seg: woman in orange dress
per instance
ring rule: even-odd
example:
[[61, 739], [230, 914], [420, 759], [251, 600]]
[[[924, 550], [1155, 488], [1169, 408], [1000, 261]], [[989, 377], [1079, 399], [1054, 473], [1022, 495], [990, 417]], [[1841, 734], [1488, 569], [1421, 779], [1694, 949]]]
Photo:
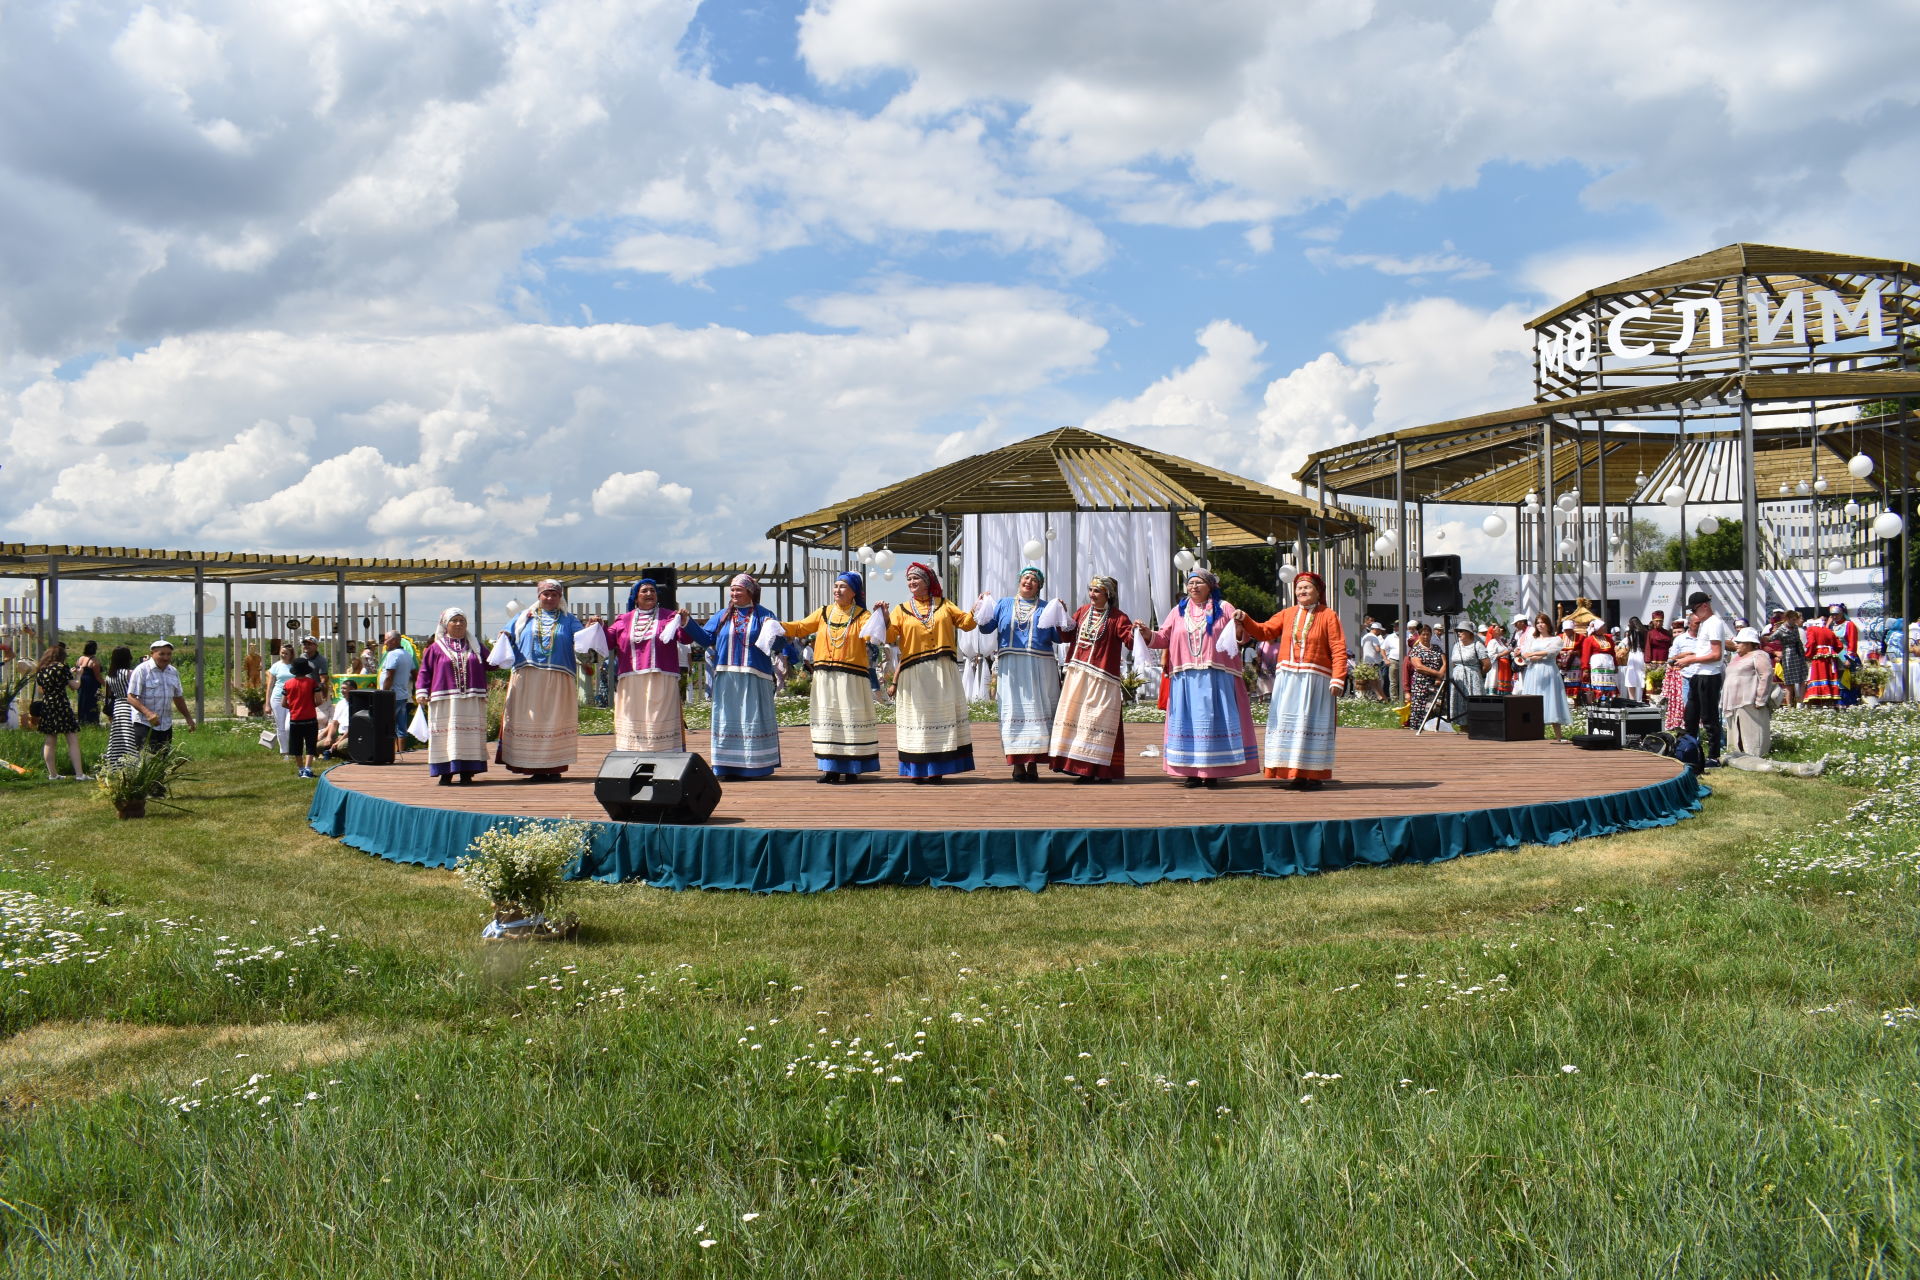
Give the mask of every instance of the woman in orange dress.
[[1335, 611], [1325, 606], [1323, 581], [1316, 573], [1300, 572], [1293, 581], [1294, 603], [1263, 623], [1242, 620], [1242, 640], [1271, 641], [1276, 651], [1275, 675], [1264, 746], [1264, 776], [1295, 789], [1318, 789], [1333, 773], [1338, 698], [1345, 688], [1348, 664], [1344, 633]]

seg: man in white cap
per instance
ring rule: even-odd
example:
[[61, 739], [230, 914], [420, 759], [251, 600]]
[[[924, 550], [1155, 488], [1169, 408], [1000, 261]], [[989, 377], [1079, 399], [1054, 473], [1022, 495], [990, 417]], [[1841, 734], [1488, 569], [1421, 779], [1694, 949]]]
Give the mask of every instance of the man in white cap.
[[135, 750], [170, 751], [173, 735], [173, 715], [176, 710], [184, 718], [189, 733], [198, 728], [186, 702], [179, 672], [172, 666], [173, 646], [169, 640], [162, 638], [151, 643], [147, 659], [135, 667], [128, 679], [125, 696], [134, 713]]
[[1686, 667], [1690, 686], [1685, 722], [1686, 731], [1699, 739], [1701, 749], [1710, 764], [1718, 764], [1724, 737], [1721, 715], [1721, 697], [1727, 659], [1733, 646], [1734, 632], [1725, 619], [1715, 614], [1711, 597], [1706, 591], [1694, 591], [1687, 600], [1688, 615], [1696, 624], [1693, 649], [1671, 662]]
[[1360, 663], [1372, 665], [1381, 674], [1377, 679], [1360, 684], [1359, 691], [1362, 695], [1375, 699], [1383, 697], [1382, 691], [1387, 665], [1383, 648], [1384, 628], [1380, 621], [1369, 619], [1368, 626], [1360, 641]]
[[1386, 696], [1389, 702], [1397, 705], [1401, 699], [1403, 686], [1402, 670], [1405, 647], [1398, 630], [1383, 629], [1380, 641]]

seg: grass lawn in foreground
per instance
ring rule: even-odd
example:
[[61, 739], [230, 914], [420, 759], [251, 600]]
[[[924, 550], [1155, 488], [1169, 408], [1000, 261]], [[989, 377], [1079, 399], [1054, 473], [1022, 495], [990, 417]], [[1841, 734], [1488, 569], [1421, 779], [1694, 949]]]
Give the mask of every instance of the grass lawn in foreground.
[[[771, 897], [582, 884], [569, 904], [589, 926], [577, 944], [484, 949], [475, 938], [485, 909], [446, 873], [390, 865], [319, 838], [303, 825], [311, 787], [250, 743], [258, 724], [180, 737], [202, 777], [179, 796], [187, 811], [124, 823], [81, 784], [0, 783], [0, 1092], [8, 1107], [0, 1189], [0, 1274], [28, 1276], [830, 1275], [967, 1276], [1897, 1276], [1920, 1272], [1913, 1225], [1920, 1060], [1914, 869], [1920, 846], [1920, 719], [1883, 712], [1781, 717], [1787, 752], [1836, 760], [1820, 781], [1714, 771], [1704, 815], [1672, 828], [1453, 861], [1292, 879], [975, 893], [882, 889]], [[11, 738], [0, 755], [34, 761], [39, 740]]]

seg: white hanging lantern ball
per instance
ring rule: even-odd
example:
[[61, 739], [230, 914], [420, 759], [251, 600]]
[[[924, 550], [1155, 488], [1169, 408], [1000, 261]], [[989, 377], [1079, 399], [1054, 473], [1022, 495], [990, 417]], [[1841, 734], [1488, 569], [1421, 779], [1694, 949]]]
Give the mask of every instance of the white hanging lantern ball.
[[1055, 527], [1048, 525], [1045, 530], [1045, 538], [1049, 541], [1053, 541], [1057, 539], [1058, 535], [1058, 531]]
[[891, 568], [895, 561], [894, 553], [888, 548], [884, 546], [874, 555], [873, 561], [875, 565], [884, 571]]
[[1686, 504], [1687, 492], [1683, 486], [1676, 484], [1667, 488], [1663, 495], [1663, 502], [1671, 508], [1680, 508]]
[[1608, 536], [1608, 546], [1610, 550], [1617, 551], [1621, 545], [1621, 540], [1618, 534]]
[[1875, 465], [1873, 459], [1862, 453], [1854, 455], [1847, 464], [1849, 472], [1852, 476], [1858, 479], [1864, 479], [1871, 475]]
[[1830, 485], [1824, 476], [1816, 476], [1812, 486], [1815, 493], [1824, 494], [1829, 491]]
[[1038, 539], [1030, 539], [1023, 544], [1022, 551], [1023, 555], [1029, 563], [1036, 562], [1042, 558], [1045, 550], [1045, 544]]
[[1643, 489], [1648, 482], [1648, 478], [1643, 471], [1636, 473], [1635, 484], [1637, 489]]
[[1898, 537], [1904, 531], [1904, 521], [1900, 514], [1890, 511], [1883, 511], [1875, 519], [1872, 526], [1875, 536], [1883, 540], [1890, 540]]
[[1525, 505], [1529, 508], [1533, 508], [1539, 506], [1539, 496], [1537, 492], [1529, 491], [1525, 498]]
[[1799, 482], [1795, 487], [1795, 492], [1800, 496], [1807, 496], [1811, 490], [1809, 484], [1804, 480]]
[[1843, 509], [1843, 514], [1849, 519], [1858, 517], [1861, 513], [1862, 509], [1859, 503], [1855, 500], [1849, 499]]
[[883, 580], [890, 581], [894, 578], [894, 572], [891, 568], [884, 570], [882, 574]]
[[1829, 558], [1824, 565], [1828, 573], [1839, 573], [1843, 571], [1844, 567], [1844, 562], [1840, 557], [1835, 556]]
[[1278, 577], [1284, 583], [1291, 583], [1299, 572], [1297, 567], [1288, 562], [1283, 561], [1278, 568]]
[[1569, 539], [1564, 539], [1559, 543], [1558, 550], [1559, 558], [1564, 561], [1569, 561], [1573, 559], [1576, 552], [1576, 547], [1573, 541]]
[[505, 612], [509, 619], [516, 617], [521, 611], [523, 607], [521, 603], [516, 599], [511, 599], [506, 603]]
[[1711, 535], [1717, 533], [1721, 527], [1720, 522], [1717, 518], [1710, 515], [1701, 519], [1696, 527], [1701, 535]]
[[1571, 512], [1577, 503], [1577, 497], [1573, 492], [1562, 493], [1557, 503], [1559, 509], [1565, 512]]
[[864, 544], [857, 549], [855, 554], [857, 559], [863, 564], [872, 563], [874, 552], [870, 545]]
[[1383, 558], [1391, 555], [1395, 549], [1396, 544], [1394, 539], [1389, 535], [1383, 534], [1375, 540], [1373, 547], [1376, 555]]
[[1268, 534], [1265, 539], [1266, 544], [1271, 547], [1277, 545], [1277, 537], [1272, 534]]
[[1778, 491], [1780, 496], [1785, 497], [1790, 494], [1790, 487], [1786, 482], [1782, 482], [1779, 487]]
[[1508, 526], [1506, 520], [1500, 514], [1491, 514], [1484, 519], [1481, 526], [1483, 533], [1489, 537], [1501, 537], [1507, 530]]
[[1196, 561], [1191, 552], [1182, 547], [1173, 557], [1173, 562], [1176, 568], [1184, 572], [1190, 571]]
[[1440, 529], [1435, 532], [1435, 538], [1436, 542], [1444, 542], [1446, 538], [1446, 533], [1444, 529]]

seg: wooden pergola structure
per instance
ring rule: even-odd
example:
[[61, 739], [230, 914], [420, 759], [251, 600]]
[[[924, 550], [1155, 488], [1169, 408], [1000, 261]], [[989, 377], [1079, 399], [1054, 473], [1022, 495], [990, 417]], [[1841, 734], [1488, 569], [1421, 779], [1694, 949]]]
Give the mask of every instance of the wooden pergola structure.
[[1080, 428], [1064, 427], [983, 454], [975, 455], [783, 522], [768, 531], [789, 577], [794, 576], [793, 557], [805, 549], [837, 554], [842, 571], [851, 567], [856, 548], [885, 544], [902, 552], [951, 557], [958, 534], [957, 516], [984, 514], [1056, 513], [1113, 512], [1167, 513], [1175, 519], [1185, 544], [1198, 547], [1291, 543], [1305, 566], [1311, 554], [1327, 555], [1332, 544], [1366, 530], [1366, 524], [1349, 511], [1202, 464]]
[[[126, 547], [0, 543], [0, 578], [32, 579], [36, 585], [42, 644], [51, 643], [59, 634], [59, 594], [62, 581], [169, 583], [193, 588], [196, 718], [204, 713], [204, 667], [208, 589], [216, 585], [224, 591], [224, 617], [231, 617], [233, 587], [292, 586], [331, 590], [339, 616], [346, 616], [349, 589], [388, 587], [399, 592], [399, 617], [405, 619], [409, 588], [472, 588], [475, 620], [482, 618], [485, 587], [525, 588], [539, 580], [554, 577], [570, 589], [605, 587], [609, 616], [616, 611], [621, 584], [633, 582], [645, 568], [662, 562], [632, 563], [421, 559], [165, 550]], [[774, 568], [757, 564], [698, 563], [674, 565], [679, 588], [722, 588], [739, 572], [751, 573], [768, 586], [787, 592], [793, 585]], [[334, 636], [336, 666], [343, 669], [350, 635]], [[222, 629], [228, 672], [233, 671], [232, 634]]]
[[[1663, 504], [1680, 509], [1684, 551], [1687, 506], [1739, 504], [1746, 533], [1746, 616], [1757, 616], [1761, 503], [1807, 502], [1817, 567], [1823, 526], [1831, 535], [1842, 502], [1903, 506], [1913, 489], [1920, 362], [1920, 268], [1908, 262], [1738, 243], [1588, 291], [1528, 322], [1535, 336], [1535, 398], [1532, 404], [1392, 432], [1316, 452], [1295, 475], [1321, 498], [1352, 497], [1392, 501], [1399, 512], [1398, 564], [1406, 610], [1406, 504], [1438, 503], [1515, 508], [1517, 571], [1538, 575], [1540, 601], [1550, 600], [1556, 564], [1598, 564], [1603, 609], [1608, 508]], [[1577, 534], [1556, 543], [1552, 514], [1557, 494], [1598, 507], [1599, 522], [1577, 519]], [[1862, 453], [1876, 464], [1868, 477], [1853, 476], [1848, 460]], [[1906, 564], [1909, 532], [1897, 536], [1899, 564]], [[1910, 615], [1901, 573], [1901, 613]]]

